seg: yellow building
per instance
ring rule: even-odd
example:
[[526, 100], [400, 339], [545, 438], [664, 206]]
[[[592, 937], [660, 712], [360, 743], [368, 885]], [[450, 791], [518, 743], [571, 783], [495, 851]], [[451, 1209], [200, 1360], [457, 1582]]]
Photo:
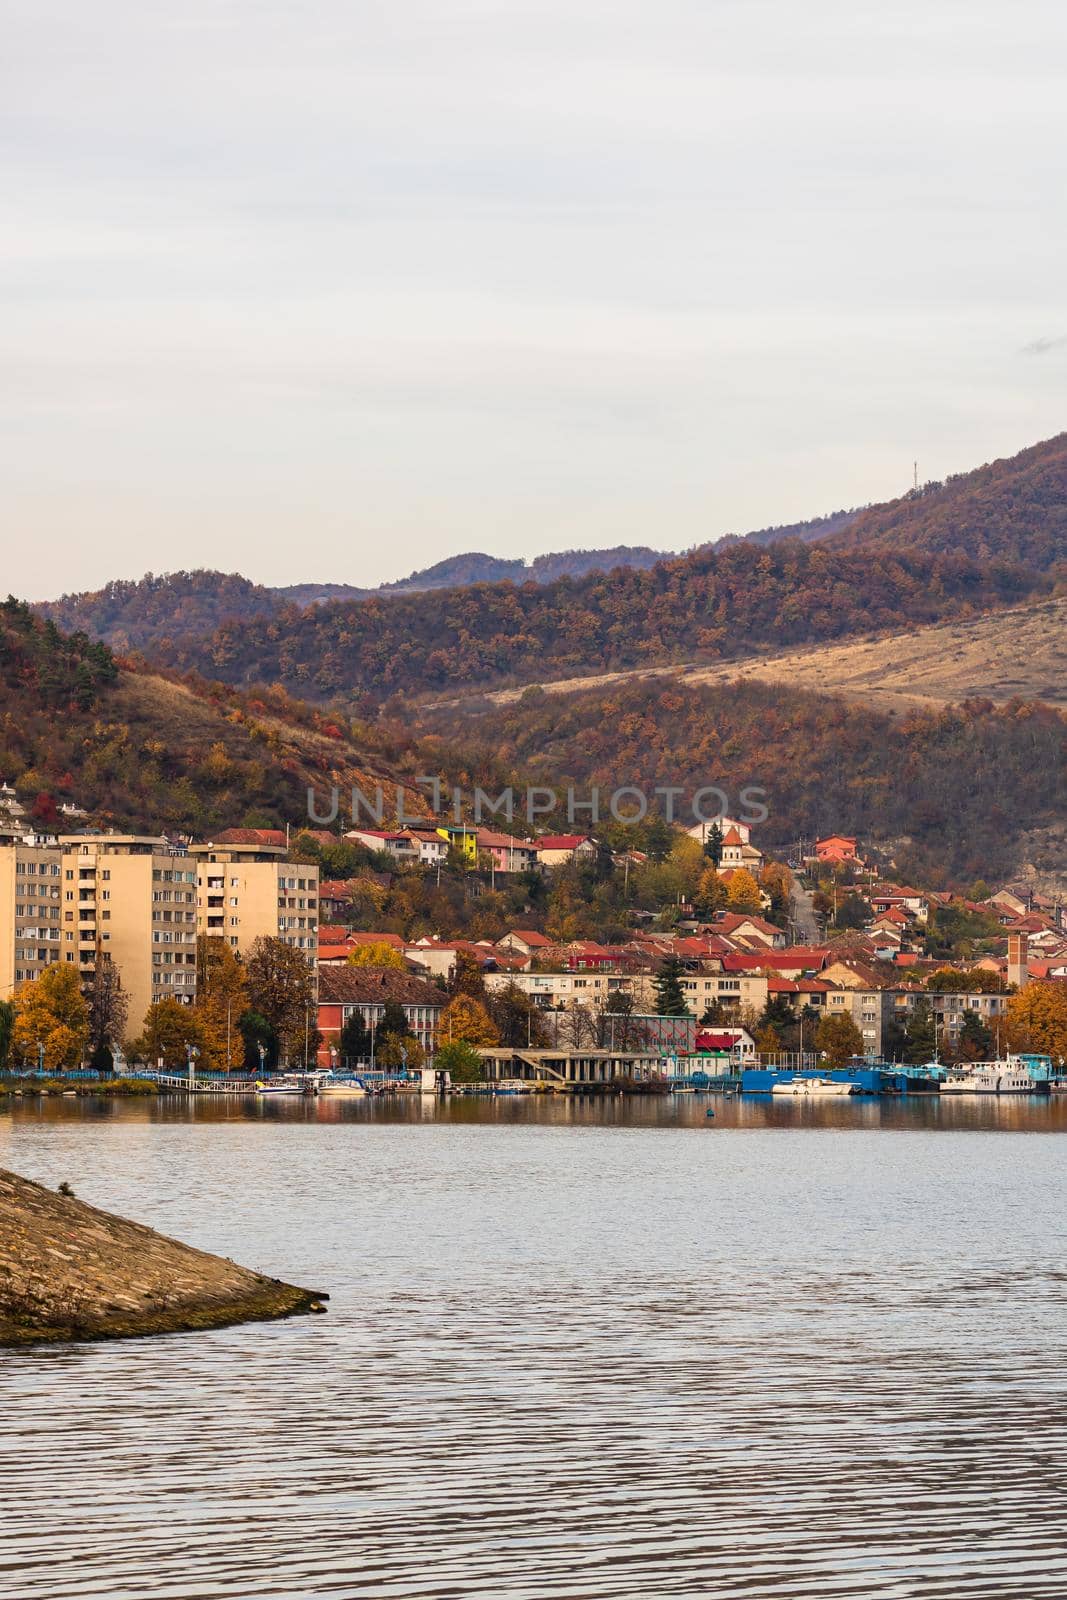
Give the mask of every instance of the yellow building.
[[50, 964], [61, 957], [61, 854], [59, 850], [25, 845], [12, 838], [0, 841], [0, 1000], [9, 1000], [18, 984], [34, 979]]
[[285, 834], [277, 829], [231, 829], [220, 834], [213, 842], [189, 847], [197, 869], [197, 924], [199, 933], [225, 939], [237, 953], [246, 958], [258, 937], [276, 938], [303, 952], [310, 967], [317, 971], [319, 867], [289, 862]]
[[129, 1002], [128, 1034], [140, 1034], [149, 1005], [167, 996], [188, 1004], [196, 997], [196, 865], [187, 856], [172, 852], [162, 837], [107, 834], [86, 834], [61, 837], [63, 960], [76, 964], [84, 981], [90, 981], [98, 960], [111, 960], [117, 965]]

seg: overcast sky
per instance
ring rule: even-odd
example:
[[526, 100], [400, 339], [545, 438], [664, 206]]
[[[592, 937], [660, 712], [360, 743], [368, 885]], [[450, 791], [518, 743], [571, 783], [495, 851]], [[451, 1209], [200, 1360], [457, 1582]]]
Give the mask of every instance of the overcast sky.
[[896, 494], [909, 486], [914, 456], [925, 479], [1004, 455], [1067, 427], [1067, 237], [1065, 192], [1067, 8], [1053, 0], [895, 0], [229, 0], [2, 0], [0, 450], [5, 560], [1, 586], [34, 599], [150, 571], [209, 564], [265, 581], [380, 582], [464, 549], [530, 556], [549, 549], [639, 542], [669, 549]]

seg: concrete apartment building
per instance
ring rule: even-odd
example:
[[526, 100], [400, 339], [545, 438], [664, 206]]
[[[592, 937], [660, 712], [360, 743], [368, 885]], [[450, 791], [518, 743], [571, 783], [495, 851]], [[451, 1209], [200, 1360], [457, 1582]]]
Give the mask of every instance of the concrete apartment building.
[[278, 938], [304, 953], [309, 966], [317, 968], [319, 880], [318, 866], [289, 862], [285, 834], [271, 830], [234, 829], [220, 835], [214, 842], [190, 846], [189, 859], [194, 866], [197, 889], [197, 928], [200, 933], [225, 939], [242, 958], [247, 957], [258, 937]]
[[62, 857], [59, 850], [34, 847], [12, 840], [0, 843], [0, 1000], [9, 1000], [17, 984], [37, 978], [48, 965], [61, 959], [61, 889]]
[[88, 982], [99, 959], [116, 963], [129, 1000], [128, 1033], [138, 1034], [150, 1005], [166, 997], [191, 1004], [196, 988], [196, 869], [187, 856], [174, 853], [163, 837], [88, 833], [61, 837], [62, 960], [77, 964], [80, 975]]

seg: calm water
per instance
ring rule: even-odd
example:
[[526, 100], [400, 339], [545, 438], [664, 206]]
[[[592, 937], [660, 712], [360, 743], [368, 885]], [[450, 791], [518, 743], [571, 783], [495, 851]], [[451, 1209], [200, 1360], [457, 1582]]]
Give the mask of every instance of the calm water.
[[0, 1595], [5, 1600], [331, 1596], [614, 1600], [618, 1597], [1061, 1597], [1067, 1594], [1067, 1239], [1063, 1185], [1067, 1103], [983, 1102], [763, 1106], [722, 1102], [712, 1123], [699, 1100], [589, 1104], [549, 1101], [384, 1110], [361, 1103], [233, 1108], [43, 1102], [0, 1117], [0, 1163], [261, 1269], [331, 1292], [329, 1317], [119, 1344], [0, 1353]]

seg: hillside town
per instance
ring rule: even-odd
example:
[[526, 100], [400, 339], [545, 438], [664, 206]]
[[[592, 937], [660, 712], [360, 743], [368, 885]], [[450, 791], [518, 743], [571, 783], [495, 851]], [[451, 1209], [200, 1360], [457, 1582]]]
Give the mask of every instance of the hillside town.
[[348, 830], [231, 828], [206, 839], [97, 832], [76, 805], [66, 808], [72, 832], [42, 831], [7, 784], [0, 789], [0, 1002], [12, 1012], [4, 1045], [10, 1066], [53, 1072], [90, 1064], [103, 1072], [132, 1060], [150, 1069], [262, 1073], [279, 1067], [406, 1074], [443, 1067], [455, 1081], [592, 1081], [684, 1075], [698, 1066], [732, 1074], [744, 1067], [957, 1064], [1001, 1058], [1012, 1049], [1039, 1053], [1056, 1072], [1067, 1052], [1067, 906], [1025, 884], [976, 885], [970, 895], [897, 882], [884, 860], [845, 833], [799, 842], [789, 861], [768, 859], [747, 822], [727, 817], [686, 829], [654, 819], [631, 833], [513, 835], [470, 824]]

